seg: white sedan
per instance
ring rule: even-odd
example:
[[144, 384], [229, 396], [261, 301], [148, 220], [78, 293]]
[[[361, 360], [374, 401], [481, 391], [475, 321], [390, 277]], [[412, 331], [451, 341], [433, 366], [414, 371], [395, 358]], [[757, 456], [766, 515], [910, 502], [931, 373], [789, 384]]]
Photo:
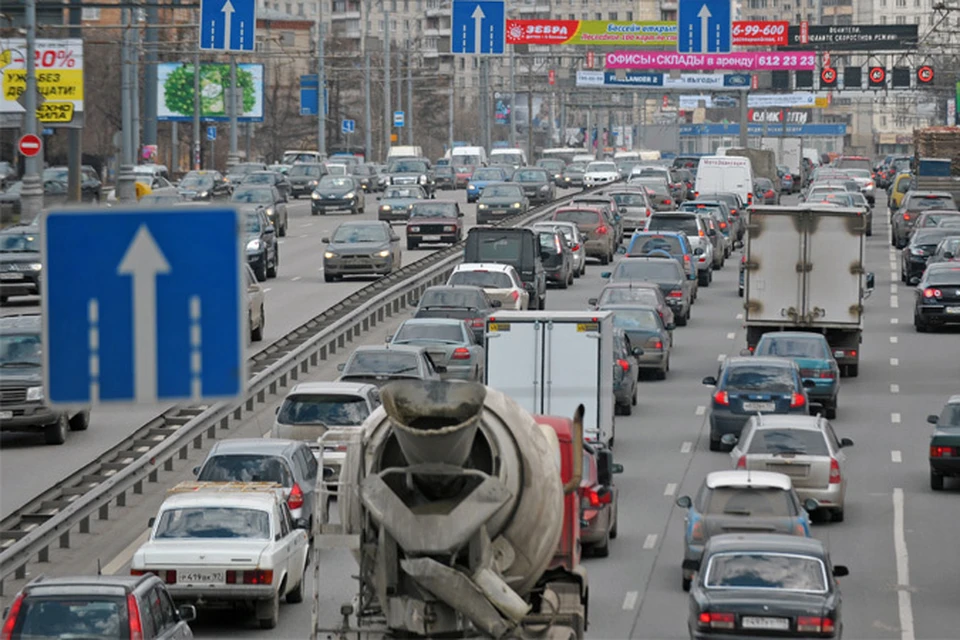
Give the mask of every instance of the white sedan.
[[131, 565], [131, 575], [154, 573], [164, 581], [171, 596], [178, 602], [203, 603], [240, 603], [254, 609], [261, 629], [273, 629], [278, 623], [280, 598], [284, 596], [289, 604], [303, 601], [304, 580], [309, 550], [306, 522], [294, 521], [281, 494], [283, 487], [270, 483], [226, 483], [184, 482], [171, 490], [153, 521], [149, 540], [134, 553]]
[[588, 164], [585, 170], [583, 179], [585, 188], [588, 188], [603, 185], [610, 184], [620, 179], [620, 173], [615, 163], [607, 161], [596, 161]]

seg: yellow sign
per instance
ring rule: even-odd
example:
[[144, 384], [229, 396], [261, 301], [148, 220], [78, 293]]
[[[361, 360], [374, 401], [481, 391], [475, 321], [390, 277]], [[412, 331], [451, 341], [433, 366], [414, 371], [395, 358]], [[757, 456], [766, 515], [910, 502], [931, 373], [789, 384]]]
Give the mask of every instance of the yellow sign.
[[489, 326], [489, 331], [494, 332], [501, 332], [510, 331], [510, 327], [511, 327], [510, 323], [490, 323]]
[[2, 69], [10, 64], [12, 60], [13, 51], [8, 49], [0, 52], [0, 69]]
[[577, 325], [577, 332], [583, 332], [598, 331], [599, 327], [598, 323], [581, 323]]
[[[57, 69], [44, 71], [38, 70], [36, 74], [38, 90], [46, 99], [75, 100], [83, 100], [83, 71], [76, 69]], [[4, 71], [4, 99], [11, 101], [17, 100], [26, 88], [26, 71], [21, 69]]]
[[829, 97], [815, 97], [815, 108], [828, 108], [830, 101]]
[[52, 102], [48, 101], [38, 106], [37, 113], [37, 118], [40, 122], [47, 123], [68, 123], [73, 120], [74, 112], [74, 104], [71, 102]]
[[392, 135], [391, 133], [391, 142], [394, 142], [392, 143], [398, 142], [398, 134], [393, 133]]

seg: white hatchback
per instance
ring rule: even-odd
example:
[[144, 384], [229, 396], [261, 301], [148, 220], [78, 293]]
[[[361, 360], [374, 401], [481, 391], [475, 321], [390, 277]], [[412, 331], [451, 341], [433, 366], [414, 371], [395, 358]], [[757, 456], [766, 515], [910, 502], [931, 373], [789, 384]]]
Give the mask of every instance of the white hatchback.
[[464, 263], [457, 266], [447, 281], [446, 285], [468, 285], [481, 287], [491, 299], [499, 301], [503, 309], [518, 310], [527, 310], [529, 306], [529, 294], [525, 288], [515, 268], [510, 265], [494, 263]]

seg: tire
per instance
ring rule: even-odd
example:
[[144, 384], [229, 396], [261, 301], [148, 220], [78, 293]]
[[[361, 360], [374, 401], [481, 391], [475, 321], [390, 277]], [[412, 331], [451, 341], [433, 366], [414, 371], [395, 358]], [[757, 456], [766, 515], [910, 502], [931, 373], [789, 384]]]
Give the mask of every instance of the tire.
[[675, 318], [676, 324], [678, 326], [687, 326], [689, 314], [685, 314], [684, 316]]
[[744, 289], [741, 287], [739, 287], [738, 290], [738, 297], [744, 297]]
[[831, 406], [825, 407], [825, 417], [829, 420], [835, 420], [837, 417], [837, 407], [835, 404]]
[[278, 270], [279, 262], [279, 253], [275, 254], [274, 262], [272, 266], [266, 268], [266, 276], [269, 278], [276, 278]]
[[264, 260], [259, 267], [254, 270], [255, 275], [258, 282], [265, 282], [268, 276], [266, 264], [266, 260]]
[[545, 310], [546, 306], [546, 299], [545, 295], [543, 296], [538, 296], [538, 304], [537, 309], [540, 310]]
[[843, 508], [840, 508], [831, 512], [831, 518], [833, 522], [843, 522], [845, 517], [845, 513]]
[[265, 318], [263, 309], [261, 306], [261, 322], [259, 326], [255, 329], [251, 329], [251, 341], [255, 342], [259, 342], [263, 340], [263, 336], [265, 324]]
[[311, 208], [311, 214], [312, 216], [316, 216], [319, 215], [317, 210]]
[[622, 415], [628, 416], [632, 415], [633, 411], [633, 405], [631, 400], [631, 403], [626, 404], [622, 406]]
[[858, 377], [859, 371], [859, 367], [858, 363], [853, 365], [848, 365], [847, 372], [849, 377], [854, 378]]
[[595, 545], [591, 550], [591, 555], [595, 557], [605, 558], [609, 556], [609, 543], [610, 537], [608, 532], [604, 539], [602, 543]]
[[278, 236], [281, 237], [286, 237], [287, 233], [287, 224], [286, 222], [281, 226], [279, 227], [278, 232]]
[[287, 604], [298, 604], [302, 602], [304, 598], [303, 587], [303, 577], [301, 580], [292, 591], [288, 592], [285, 597]]
[[682, 577], [682, 587], [683, 591], [687, 592], [689, 591], [691, 587], [692, 579], [690, 578]]
[[719, 439], [714, 439], [711, 435], [709, 443], [709, 450], [712, 451], [717, 452], [722, 450], [721, 443]]
[[635, 387], [633, 396], [631, 400], [631, 405], [635, 407], [638, 403], [638, 393], [636, 388]]
[[710, 286], [710, 277], [708, 271], [708, 275], [700, 274], [698, 276], [698, 282], [699, 286], [708, 287]]
[[915, 314], [914, 317], [914, 323], [916, 332], [921, 333], [926, 333], [928, 330], [926, 323], [922, 321], [919, 315]]
[[414, 242], [408, 239], [406, 245], [407, 250], [409, 251], [416, 250], [418, 246], [417, 243]]
[[666, 366], [662, 369], [660, 369], [655, 372], [655, 379], [660, 380], [665, 380], [667, 376], [667, 368]]
[[324, 274], [324, 281], [328, 283], [333, 282], [334, 282], [335, 278], [335, 276], [325, 273]]
[[586, 273], [586, 258], [584, 255], [584, 260], [581, 266], [580, 273], [581, 276], [584, 276]]
[[601, 265], [605, 265], [609, 264], [609, 259], [607, 254], [603, 254], [599, 259]]
[[938, 491], [942, 491], [944, 488], [944, 476], [943, 476], [932, 471], [930, 473], [930, 484], [931, 490]]
[[558, 284], [558, 288], [563, 289], [567, 289], [569, 286], [571, 278], [567, 277], [569, 278], [565, 278], [560, 282], [556, 284]]
[[84, 431], [88, 429], [89, 425], [90, 417], [89, 413], [85, 411], [81, 411], [69, 419], [69, 427], [71, 431]]
[[48, 425], [44, 428], [44, 436], [46, 444], [51, 445], [62, 445], [66, 440], [67, 432], [69, 428], [69, 422], [66, 414], [61, 414], [55, 423]]
[[568, 275], [567, 284], [569, 286], [574, 284], [575, 275], [574, 274], [572, 270], [571, 271]]
[[[257, 608], [259, 627], [264, 630], [273, 629], [277, 626], [279, 617], [279, 594], [274, 594], [270, 601], [262, 601], [258, 603]], [[269, 608], [265, 617], [260, 616], [262, 604], [266, 602]]]

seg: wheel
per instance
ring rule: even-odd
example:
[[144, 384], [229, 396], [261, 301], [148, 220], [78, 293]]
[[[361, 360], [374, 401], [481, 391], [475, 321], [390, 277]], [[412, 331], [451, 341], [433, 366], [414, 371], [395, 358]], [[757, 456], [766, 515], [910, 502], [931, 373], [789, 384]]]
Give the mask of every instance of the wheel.
[[631, 402], [632, 406], [636, 406], [638, 403], [638, 393], [636, 387], [634, 390], [633, 398], [632, 396]]
[[48, 425], [44, 428], [44, 435], [46, 444], [51, 445], [59, 445], [64, 443], [66, 439], [69, 423], [66, 414], [61, 414], [55, 423]]
[[665, 380], [667, 375], [667, 370], [666, 366], [662, 369], [658, 369], [655, 373], [655, 378], [658, 380]]
[[268, 275], [267, 270], [266, 263], [266, 259], [256, 268], [254, 270], [255, 275], [258, 282], [262, 282], [266, 281]]
[[591, 556], [603, 558], [609, 556], [609, 542], [610, 536], [608, 532], [604, 538], [603, 542], [594, 546], [593, 545]]
[[622, 406], [622, 415], [628, 416], [632, 415], [633, 409], [633, 402], [623, 405]]
[[285, 222], [283, 225], [279, 227], [278, 232], [278, 236], [281, 237], [286, 237], [287, 233], [287, 225]]
[[586, 261], [585, 256], [580, 270], [580, 275], [582, 276], [586, 274]]
[[689, 312], [680, 317], [675, 318], [677, 326], [686, 326], [688, 322], [689, 316]]
[[919, 315], [915, 313], [914, 318], [914, 323], [916, 332], [920, 333], [924, 333], [928, 331], [928, 328], [925, 322], [921, 319]]
[[705, 287], [709, 287], [710, 283], [709, 271], [708, 274], [702, 274], [698, 275], [698, 285]]
[[937, 491], [942, 491], [944, 488], [944, 476], [943, 476], [932, 471], [930, 473], [930, 485], [932, 490]]
[[266, 276], [269, 278], [276, 278], [279, 264], [279, 255], [280, 254], [276, 253], [274, 259], [272, 266], [267, 267], [266, 272]]
[[709, 451], [721, 451], [721, 443], [719, 439], [714, 439], [711, 435], [709, 443]]
[[262, 341], [265, 323], [265, 318], [263, 309], [261, 306], [261, 322], [259, 326], [255, 329], [251, 329], [251, 341], [256, 342]]
[[683, 591], [687, 592], [689, 591], [691, 587], [692, 579], [684, 576], [682, 578], [682, 587]]
[[285, 597], [287, 604], [297, 604], [302, 602], [304, 597], [303, 590], [303, 577], [301, 580], [292, 591], [288, 592]]
[[85, 411], [81, 411], [69, 419], [69, 426], [71, 431], [84, 431], [88, 429], [89, 425], [89, 412]]
[[558, 287], [561, 289], [567, 289], [570, 283], [570, 278], [563, 278], [561, 282], [558, 283]]
[[833, 522], [843, 522], [845, 517], [844, 508], [833, 510], [830, 514]]
[[825, 407], [825, 417], [830, 420], [833, 420], [837, 418], [837, 407], [834, 403], [834, 405]]
[[615, 509], [614, 514], [614, 523], [610, 531], [610, 539], [616, 539], [618, 535], [618, 524], [619, 520], [618, 515], [618, 509]]
[[859, 364], [854, 364], [852, 365], [848, 365], [847, 369], [848, 377], [854, 378], [858, 377], [859, 369]]
[[415, 242], [409, 239], [408, 239], [406, 244], [407, 250], [416, 250], [418, 246]]
[[279, 613], [279, 594], [275, 593], [271, 599], [257, 602], [257, 613], [260, 629], [272, 629], [276, 627], [278, 623]]
[[566, 281], [568, 286], [573, 285], [575, 276], [572, 270], [572, 268], [570, 272], [568, 275], [567, 281]]
[[739, 287], [738, 290], [738, 297], [744, 297], [744, 289], [741, 287]]
[[332, 282], [335, 280], [335, 276], [325, 273], [324, 274], [324, 281], [330, 283], [328, 282]]
[[600, 256], [599, 260], [601, 265], [605, 265], [609, 264], [609, 259], [607, 254], [603, 254], [605, 255]]
[[315, 216], [318, 215], [318, 211], [314, 209], [311, 209], [311, 215]]
[[546, 300], [545, 296], [539, 296], [538, 299], [538, 309], [541, 310], [545, 310], [546, 306]]

